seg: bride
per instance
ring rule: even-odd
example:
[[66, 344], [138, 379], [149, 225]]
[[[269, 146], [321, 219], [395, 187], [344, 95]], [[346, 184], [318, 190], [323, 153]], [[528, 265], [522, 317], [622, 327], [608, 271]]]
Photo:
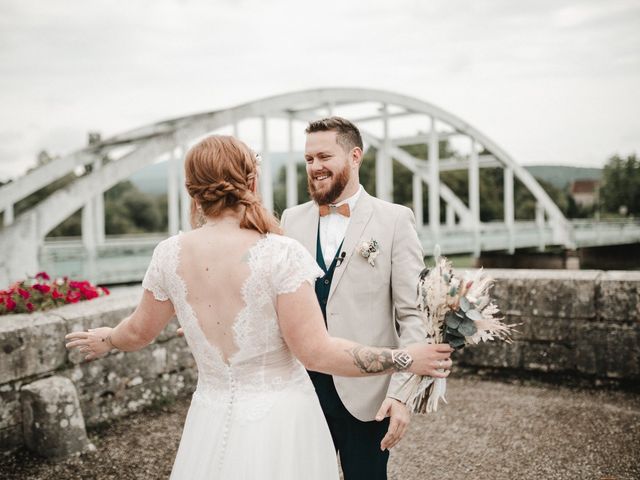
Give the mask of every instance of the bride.
[[281, 236], [276, 219], [264, 209], [256, 193], [258, 164], [255, 156], [245, 144], [232, 137], [211, 135], [192, 148], [185, 157], [186, 187], [192, 199], [192, 220], [203, 218], [202, 227], [167, 238], [157, 246], [143, 281], [144, 293], [137, 309], [114, 328], [105, 327], [68, 334], [67, 348], [78, 348], [90, 361], [112, 350], [136, 351], [150, 343], [176, 314], [198, 366], [198, 379], [172, 472], [171, 479], [224, 479], [323, 480], [339, 478], [335, 450], [315, 392], [305, 369], [341, 376], [363, 376], [406, 371], [434, 377], [448, 376], [438, 368], [451, 368], [449, 345], [413, 344], [402, 350], [364, 346], [328, 335], [312, 284], [321, 272], [311, 255], [297, 241]]

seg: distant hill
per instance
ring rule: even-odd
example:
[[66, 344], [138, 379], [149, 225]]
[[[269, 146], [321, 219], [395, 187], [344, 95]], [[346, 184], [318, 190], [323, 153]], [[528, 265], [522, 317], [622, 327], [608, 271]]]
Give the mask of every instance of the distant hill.
[[561, 189], [563, 189], [569, 184], [575, 180], [582, 179], [588, 179], [599, 180], [602, 176], [602, 168], [596, 168], [574, 167], [568, 166], [538, 165], [534, 166], [525, 166], [525, 169], [529, 171], [534, 177], [544, 180]]
[[[579, 179], [600, 179], [602, 175], [602, 169], [598, 168], [570, 167], [572, 166], [537, 165], [524, 167], [535, 177], [542, 179], [563, 190], [570, 182]], [[133, 175], [130, 179], [141, 191], [154, 195], [157, 195], [166, 193], [167, 163], [163, 162], [149, 166]], [[271, 153], [273, 162], [272, 171], [275, 179], [280, 169], [286, 162], [289, 154], [285, 152]], [[294, 155], [299, 159], [303, 157], [303, 152], [296, 152]]]

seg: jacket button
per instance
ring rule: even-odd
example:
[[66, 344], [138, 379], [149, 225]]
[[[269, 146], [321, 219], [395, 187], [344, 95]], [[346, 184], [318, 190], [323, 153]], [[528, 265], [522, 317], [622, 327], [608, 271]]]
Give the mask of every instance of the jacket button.
[[327, 279], [325, 279], [324, 282], [325, 285], [327, 285], [331, 282]]

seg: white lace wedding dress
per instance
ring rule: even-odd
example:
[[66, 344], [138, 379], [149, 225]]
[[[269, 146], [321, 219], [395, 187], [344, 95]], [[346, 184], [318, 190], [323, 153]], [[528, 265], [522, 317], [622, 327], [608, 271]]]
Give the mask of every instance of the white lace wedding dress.
[[171, 479], [321, 480], [338, 479], [337, 460], [331, 437], [312, 384], [303, 366], [292, 354], [281, 336], [275, 309], [277, 295], [296, 291], [304, 281], [312, 282], [321, 273], [311, 255], [295, 240], [272, 234], [263, 237], [247, 251], [248, 273], [240, 295], [245, 304], [233, 321], [233, 339], [237, 349], [226, 361], [221, 351], [208, 340], [189, 300], [187, 284], [179, 273], [181, 242], [180, 234], [161, 242], [157, 247], [142, 285], [159, 300], [171, 300], [198, 367], [198, 382], [186, 420], [180, 444], [171, 475]]

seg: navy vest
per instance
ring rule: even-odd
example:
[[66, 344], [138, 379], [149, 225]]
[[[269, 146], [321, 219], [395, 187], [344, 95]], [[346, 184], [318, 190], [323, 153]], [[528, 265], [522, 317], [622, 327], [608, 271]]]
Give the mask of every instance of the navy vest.
[[316, 254], [316, 261], [325, 273], [323, 277], [317, 279], [315, 283], [315, 290], [322, 312], [326, 325], [326, 308], [334, 272], [338, 261], [340, 251], [342, 246], [342, 241], [338, 248], [332, 262], [328, 268], [326, 266], [321, 246], [320, 237], [320, 228], [318, 227]]
[[[332, 376], [318, 372], [308, 371], [315, 388], [322, 408], [325, 415], [329, 415], [340, 418], [350, 418], [350, 415], [342, 403], [336, 391]], [[322, 251], [320, 239], [320, 230], [318, 226], [317, 244], [316, 249], [316, 259], [317, 263], [323, 270], [324, 276], [317, 279], [315, 283], [315, 290], [326, 325], [327, 321], [326, 308], [334, 272], [338, 264], [340, 251], [342, 247], [342, 241], [330, 266], [327, 269]]]

